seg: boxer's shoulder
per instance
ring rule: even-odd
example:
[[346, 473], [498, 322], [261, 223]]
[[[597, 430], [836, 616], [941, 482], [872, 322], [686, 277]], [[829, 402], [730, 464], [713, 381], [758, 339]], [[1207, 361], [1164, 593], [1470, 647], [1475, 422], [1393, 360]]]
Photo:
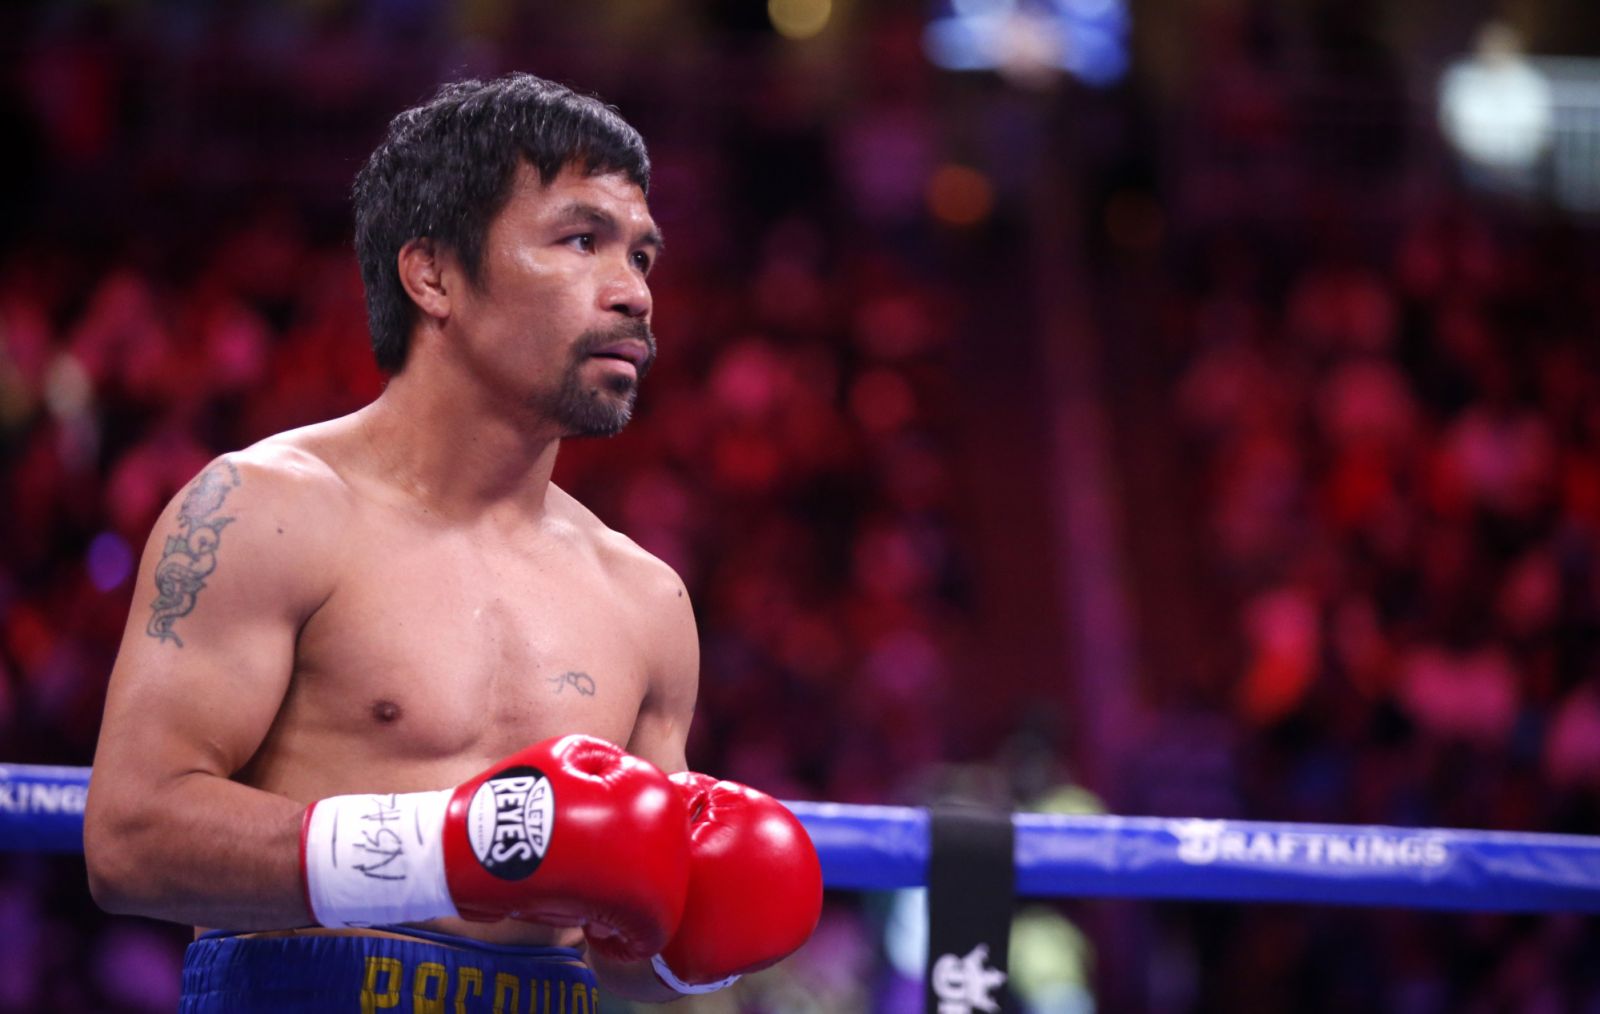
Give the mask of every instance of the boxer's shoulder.
[[315, 453], [288, 443], [265, 441], [214, 459], [196, 480], [196, 486], [228, 485], [226, 506], [234, 512], [236, 541], [270, 534], [274, 552], [319, 551], [345, 527], [354, 506], [350, 488], [335, 468]]
[[[349, 490], [335, 468], [313, 450], [276, 437], [213, 459], [175, 496], [151, 532], [152, 566], [181, 565], [203, 580], [207, 598], [217, 603], [235, 597], [243, 607], [260, 608], [265, 601], [280, 600], [296, 617], [307, 613], [327, 597], [351, 511]], [[237, 584], [251, 594], [232, 595], [228, 588]]]
[[254, 501], [283, 500], [286, 506], [312, 505], [321, 510], [338, 507], [347, 500], [348, 486], [339, 473], [329, 462], [310, 451], [290, 444], [263, 442], [222, 456], [212, 466], [222, 463], [237, 473], [241, 489], [247, 484], [252, 488], [247, 495]]
[[593, 512], [553, 483], [550, 489], [551, 506], [563, 516], [585, 548], [594, 554], [596, 561], [611, 579], [646, 606], [658, 605], [665, 600], [687, 599], [683, 582], [674, 568], [626, 535], [607, 526]]
[[257, 481], [259, 496], [280, 496], [308, 504], [318, 510], [348, 509], [352, 506], [353, 469], [349, 466], [353, 456], [348, 445], [352, 442], [347, 427], [337, 425], [345, 420], [335, 420], [273, 435], [224, 457]]

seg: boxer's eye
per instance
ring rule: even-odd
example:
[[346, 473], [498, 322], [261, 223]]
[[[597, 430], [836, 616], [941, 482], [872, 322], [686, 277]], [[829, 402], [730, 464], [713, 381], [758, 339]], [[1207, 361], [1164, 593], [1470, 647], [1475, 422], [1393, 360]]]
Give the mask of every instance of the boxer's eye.
[[563, 242], [574, 247], [582, 252], [593, 253], [595, 249], [595, 237], [593, 233], [583, 233], [567, 237]]

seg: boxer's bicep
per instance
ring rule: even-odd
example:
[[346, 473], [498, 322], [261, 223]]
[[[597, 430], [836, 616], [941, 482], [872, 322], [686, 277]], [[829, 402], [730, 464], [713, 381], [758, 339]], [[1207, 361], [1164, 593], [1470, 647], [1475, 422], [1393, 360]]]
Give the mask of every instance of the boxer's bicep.
[[653, 654], [650, 679], [627, 748], [629, 752], [649, 760], [670, 773], [686, 769], [686, 744], [698, 693], [700, 655], [697, 628], [688, 596], [677, 576], [673, 573], [663, 592], [656, 595], [652, 604]]
[[249, 759], [266, 734], [287, 690], [306, 575], [294, 540], [278, 533], [287, 526], [284, 489], [264, 470], [237, 466], [224, 457], [211, 465], [173, 500], [155, 525], [142, 558], [127, 624], [108, 691], [100, 750], [130, 763], [136, 773], [158, 778], [195, 770], [229, 776]]
[[[120, 908], [181, 921], [202, 921], [193, 901], [209, 889], [224, 901], [229, 894], [272, 896], [289, 854], [271, 859], [269, 872], [247, 854], [252, 840], [275, 841], [291, 827], [300, 805], [227, 780], [260, 748], [283, 702], [292, 670], [296, 634], [310, 589], [304, 540], [288, 537], [305, 509], [272, 471], [219, 458], [176, 497], [158, 520], [147, 543], [119, 653], [111, 675], [86, 814], [85, 842], [91, 877]], [[162, 854], [184, 857], [177, 864], [145, 863], [138, 860]], [[221, 839], [232, 852], [212, 852], [202, 844]]]

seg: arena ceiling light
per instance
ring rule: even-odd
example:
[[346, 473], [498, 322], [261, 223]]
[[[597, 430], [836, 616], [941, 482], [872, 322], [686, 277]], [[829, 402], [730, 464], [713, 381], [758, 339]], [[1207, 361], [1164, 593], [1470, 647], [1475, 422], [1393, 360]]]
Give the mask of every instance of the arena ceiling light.
[[1125, 0], [940, 0], [924, 32], [924, 50], [935, 66], [958, 71], [994, 71], [1023, 83], [1039, 83], [1064, 71], [1095, 87], [1106, 87], [1122, 79], [1128, 68], [1127, 38], [1130, 18]]
[[1460, 159], [1466, 182], [1476, 188], [1530, 198], [1543, 198], [1568, 211], [1589, 214], [1600, 213], [1600, 74], [1600, 60], [1590, 58], [1525, 56], [1518, 36], [1505, 24], [1492, 22], [1480, 29], [1474, 51], [1449, 64], [1438, 81], [1437, 101], [1440, 130]]

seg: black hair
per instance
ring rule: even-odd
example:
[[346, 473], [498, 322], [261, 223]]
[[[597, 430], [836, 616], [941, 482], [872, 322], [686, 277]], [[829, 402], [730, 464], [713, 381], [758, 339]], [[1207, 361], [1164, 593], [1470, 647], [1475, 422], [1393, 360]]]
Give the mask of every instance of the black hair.
[[476, 283], [490, 223], [509, 200], [518, 165], [526, 160], [546, 185], [570, 163], [591, 175], [617, 172], [648, 192], [650, 165], [642, 137], [617, 112], [597, 99], [527, 73], [514, 73], [488, 81], [465, 80], [444, 84], [431, 99], [394, 117], [383, 140], [356, 176], [354, 186], [355, 244], [365, 292], [373, 351], [381, 370], [399, 373], [406, 360], [415, 306], [399, 281], [398, 254], [407, 241], [427, 237], [450, 247], [460, 259], [470, 279]]

